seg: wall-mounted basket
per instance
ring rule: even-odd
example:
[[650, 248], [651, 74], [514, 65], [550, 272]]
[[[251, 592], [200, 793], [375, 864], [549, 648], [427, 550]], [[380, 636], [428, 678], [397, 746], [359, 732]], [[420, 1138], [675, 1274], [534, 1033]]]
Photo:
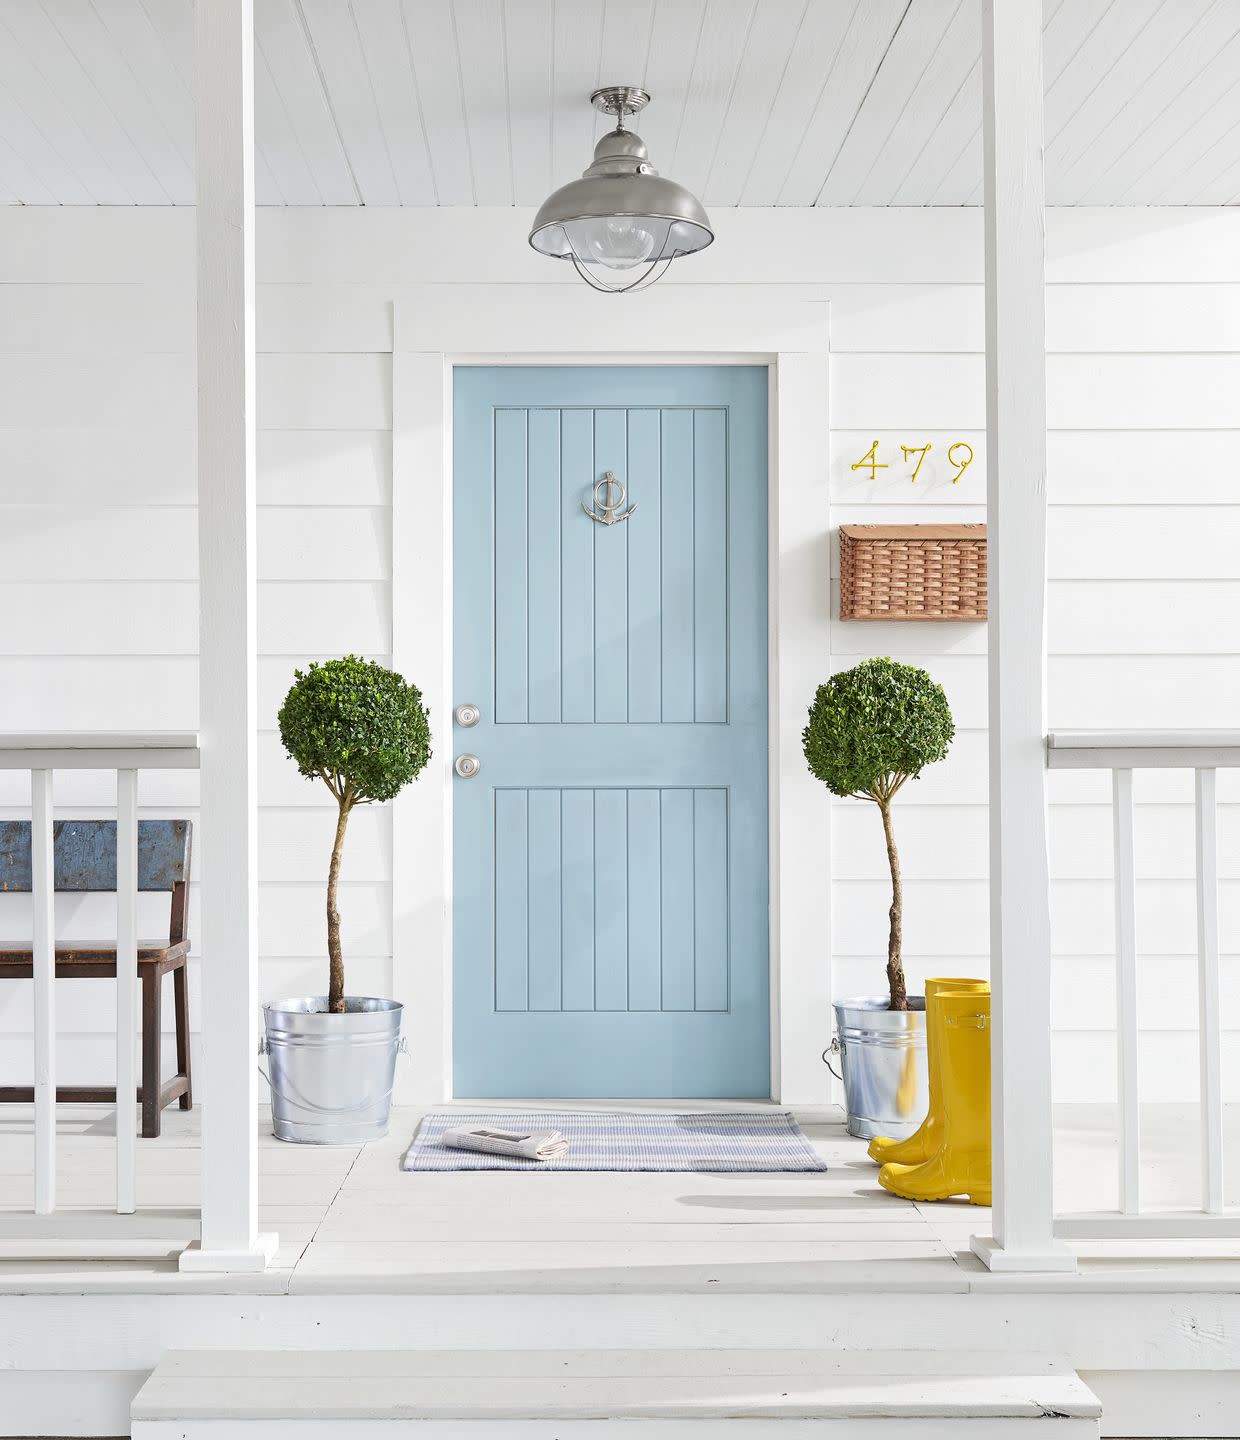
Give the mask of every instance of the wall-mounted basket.
[[840, 619], [845, 620], [929, 621], [984, 621], [987, 617], [987, 555], [985, 524], [841, 525], [840, 530]]

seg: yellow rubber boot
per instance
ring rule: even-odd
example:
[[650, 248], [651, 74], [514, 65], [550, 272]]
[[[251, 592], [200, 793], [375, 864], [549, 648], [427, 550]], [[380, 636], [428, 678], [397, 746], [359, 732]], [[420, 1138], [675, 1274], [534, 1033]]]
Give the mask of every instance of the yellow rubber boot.
[[990, 997], [988, 993], [940, 992], [935, 1003], [942, 1020], [939, 1027], [939, 1070], [942, 1086], [940, 1111], [942, 1144], [933, 1156], [920, 1165], [888, 1163], [879, 1172], [879, 1183], [885, 1190], [908, 1199], [928, 1201], [963, 1195], [971, 1204], [991, 1205], [991, 1184]]
[[902, 1140], [877, 1137], [871, 1140], [868, 1150], [869, 1157], [879, 1163], [921, 1164], [932, 1157], [942, 1142], [942, 1081], [939, 1065], [941, 1016], [937, 1013], [936, 996], [942, 993], [953, 992], [987, 994], [989, 989], [988, 983], [981, 980], [957, 978], [932, 978], [925, 981], [928, 1088], [928, 1113], [920, 1128], [912, 1135]]

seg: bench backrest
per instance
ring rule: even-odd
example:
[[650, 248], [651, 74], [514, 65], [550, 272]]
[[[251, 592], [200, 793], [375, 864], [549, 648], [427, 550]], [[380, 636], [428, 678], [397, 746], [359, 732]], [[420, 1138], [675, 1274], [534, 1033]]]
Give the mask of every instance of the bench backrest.
[[[54, 889], [59, 892], [116, 891], [117, 826], [115, 820], [61, 820], [54, 822]], [[138, 830], [138, 890], [149, 892], [170, 891], [189, 882], [192, 826], [188, 820], [140, 820]], [[0, 821], [0, 892], [31, 892], [32, 886], [31, 821]]]

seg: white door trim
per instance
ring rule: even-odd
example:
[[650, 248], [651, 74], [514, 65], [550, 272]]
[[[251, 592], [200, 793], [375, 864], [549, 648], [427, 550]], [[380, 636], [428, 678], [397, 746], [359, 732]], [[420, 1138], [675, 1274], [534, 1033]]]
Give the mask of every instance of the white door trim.
[[607, 299], [576, 285], [478, 285], [424, 286], [395, 302], [393, 319], [392, 664], [421, 687], [431, 710], [436, 752], [425, 774], [393, 802], [393, 995], [404, 1002], [412, 1063], [398, 1079], [397, 1098], [404, 1103], [434, 1103], [451, 1097], [452, 903], [452, 705], [465, 698], [452, 694], [451, 424], [453, 368], [463, 364], [761, 364], [770, 372], [769, 534], [770, 942], [772, 1096], [784, 1103], [822, 1103], [828, 1093], [819, 1056], [830, 1034], [830, 814], [825, 795], [805, 769], [799, 738], [814, 686], [830, 672], [830, 542], [828, 384], [829, 331], [826, 292], [811, 286], [662, 286], [645, 295]]

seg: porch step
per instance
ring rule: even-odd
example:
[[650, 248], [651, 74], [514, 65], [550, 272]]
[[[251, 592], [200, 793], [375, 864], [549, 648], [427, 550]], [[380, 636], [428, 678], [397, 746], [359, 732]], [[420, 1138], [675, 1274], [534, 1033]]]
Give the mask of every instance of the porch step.
[[932, 1352], [736, 1351], [244, 1351], [169, 1351], [132, 1402], [132, 1435], [135, 1440], [295, 1440], [315, 1435], [413, 1436], [426, 1440], [503, 1440], [598, 1440], [609, 1420], [638, 1421], [641, 1440], [705, 1440], [727, 1422], [726, 1434], [738, 1440], [788, 1440], [855, 1435], [866, 1440], [1018, 1439], [1036, 1432], [1060, 1440], [1097, 1440], [1101, 1405], [1066, 1362], [1047, 1356], [947, 1355]]

